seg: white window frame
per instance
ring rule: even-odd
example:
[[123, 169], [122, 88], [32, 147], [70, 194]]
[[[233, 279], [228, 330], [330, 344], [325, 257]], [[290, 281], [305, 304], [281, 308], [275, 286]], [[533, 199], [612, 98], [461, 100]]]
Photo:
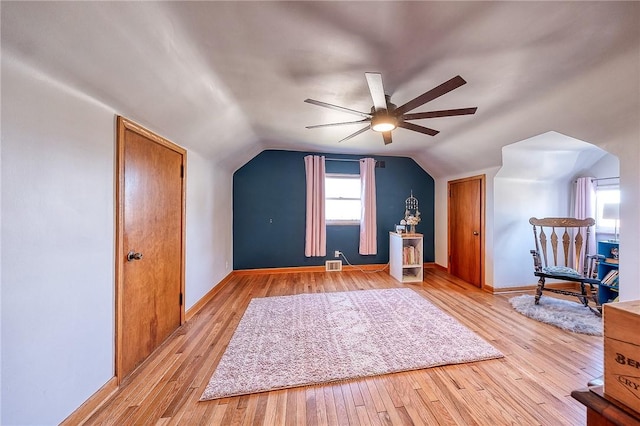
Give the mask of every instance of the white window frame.
[[[351, 201], [355, 200], [359, 201], [361, 206], [361, 194], [359, 190], [357, 197], [351, 197], [347, 198], [341, 197], [329, 197], [326, 193], [326, 188], [325, 190], [325, 221], [327, 226], [336, 225], [360, 225], [360, 218], [351, 220], [346, 220], [330, 219], [329, 216], [328, 207], [329, 203], [326, 201], [336, 201], [347, 200]], [[360, 174], [329, 173], [325, 173], [325, 180], [330, 178], [337, 179], [352, 179], [357, 180], [361, 183], [361, 178]], [[361, 208], [359, 210], [359, 217], [361, 214]]]

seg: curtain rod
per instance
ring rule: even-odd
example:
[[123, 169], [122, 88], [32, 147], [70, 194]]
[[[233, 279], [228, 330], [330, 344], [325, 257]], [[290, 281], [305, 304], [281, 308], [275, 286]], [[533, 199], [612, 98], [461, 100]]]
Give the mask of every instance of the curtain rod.
[[325, 161], [334, 161], [351, 162], [358, 162], [361, 160], [357, 159], [350, 159], [332, 158], [325, 158]]
[[[334, 158], [329, 158], [325, 157], [325, 161], [349, 162], [358, 162], [359, 164], [360, 159], [354, 159]], [[384, 160], [376, 160], [374, 157], [373, 159], [375, 162], [375, 168], [385, 168], [386, 165]]]
[[[603, 180], [609, 180], [620, 179], [620, 177], [618, 175], [617, 177], [613, 177], [597, 178], [593, 178], [592, 177], [591, 182], [595, 182]], [[574, 180], [573, 183], [577, 183], [577, 180]]]

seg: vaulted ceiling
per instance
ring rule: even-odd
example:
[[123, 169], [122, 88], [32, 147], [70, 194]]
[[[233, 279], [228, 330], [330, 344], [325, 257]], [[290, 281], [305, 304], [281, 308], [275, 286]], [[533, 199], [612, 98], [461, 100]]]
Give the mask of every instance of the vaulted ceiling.
[[[552, 130], [606, 148], [609, 143], [631, 139], [640, 114], [640, 2], [127, 2], [1, 2], [2, 66], [9, 62], [65, 88], [88, 97], [170, 139], [234, 170], [264, 148], [376, 155], [410, 155], [434, 176], [444, 176], [501, 165], [501, 147]], [[379, 133], [369, 131], [342, 143], [336, 142], [359, 128], [348, 126], [306, 130], [307, 125], [353, 120], [355, 116], [303, 103], [307, 97], [366, 112], [372, 104], [363, 72], [381, 71], [386, 91], [398, 106], [458, 74], [468, 83], [413, 112], [478, 106], [476, 115], [422, 120], [416, 123], [441, 131], [434, 137], [402, 129], [393, 130], [394, 143], [385, 147]]]

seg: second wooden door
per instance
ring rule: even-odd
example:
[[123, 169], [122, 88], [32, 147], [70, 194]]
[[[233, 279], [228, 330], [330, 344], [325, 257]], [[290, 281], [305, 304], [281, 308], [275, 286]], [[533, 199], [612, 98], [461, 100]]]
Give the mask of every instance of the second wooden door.
[[484, 262], [484, 175], [470, 178], [450, 181], [448, 185], [449, 194], [448, 213], [448, 227], [449, 273], [480, 288], [483, 284]]

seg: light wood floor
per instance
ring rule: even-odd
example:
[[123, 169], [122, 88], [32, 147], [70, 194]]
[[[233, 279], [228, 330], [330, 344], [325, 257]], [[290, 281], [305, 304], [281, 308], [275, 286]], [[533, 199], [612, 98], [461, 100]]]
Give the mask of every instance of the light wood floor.
[[[275, 425], [406, 425], [415, 424], [438, 425], [585, 425], [585, 408], [569, 396], [572, 390], [585, 387], [588, 381], [602, 374], [602, 338], [570, 333], [526, 318], [512, 310], [507, 300], [515, 294], [493, 295], [479, 290], [437, 269], [426, 269], [424, 283], [404, 285], [395, 281], [385, 272], [372, 273], [350, 272], [237, 275], [194, 317], [179, 329], [141, 366], [129, 377], [112, 397], [90, 417], [86, 424]], [[392, 287], [410, 287], [489, 341], [505, 355], [503, 359], [434, 368], [338, 383], [298, 388], [204, 402], [198, 401], [251, 298], [312, 292], [327, 292]]]

